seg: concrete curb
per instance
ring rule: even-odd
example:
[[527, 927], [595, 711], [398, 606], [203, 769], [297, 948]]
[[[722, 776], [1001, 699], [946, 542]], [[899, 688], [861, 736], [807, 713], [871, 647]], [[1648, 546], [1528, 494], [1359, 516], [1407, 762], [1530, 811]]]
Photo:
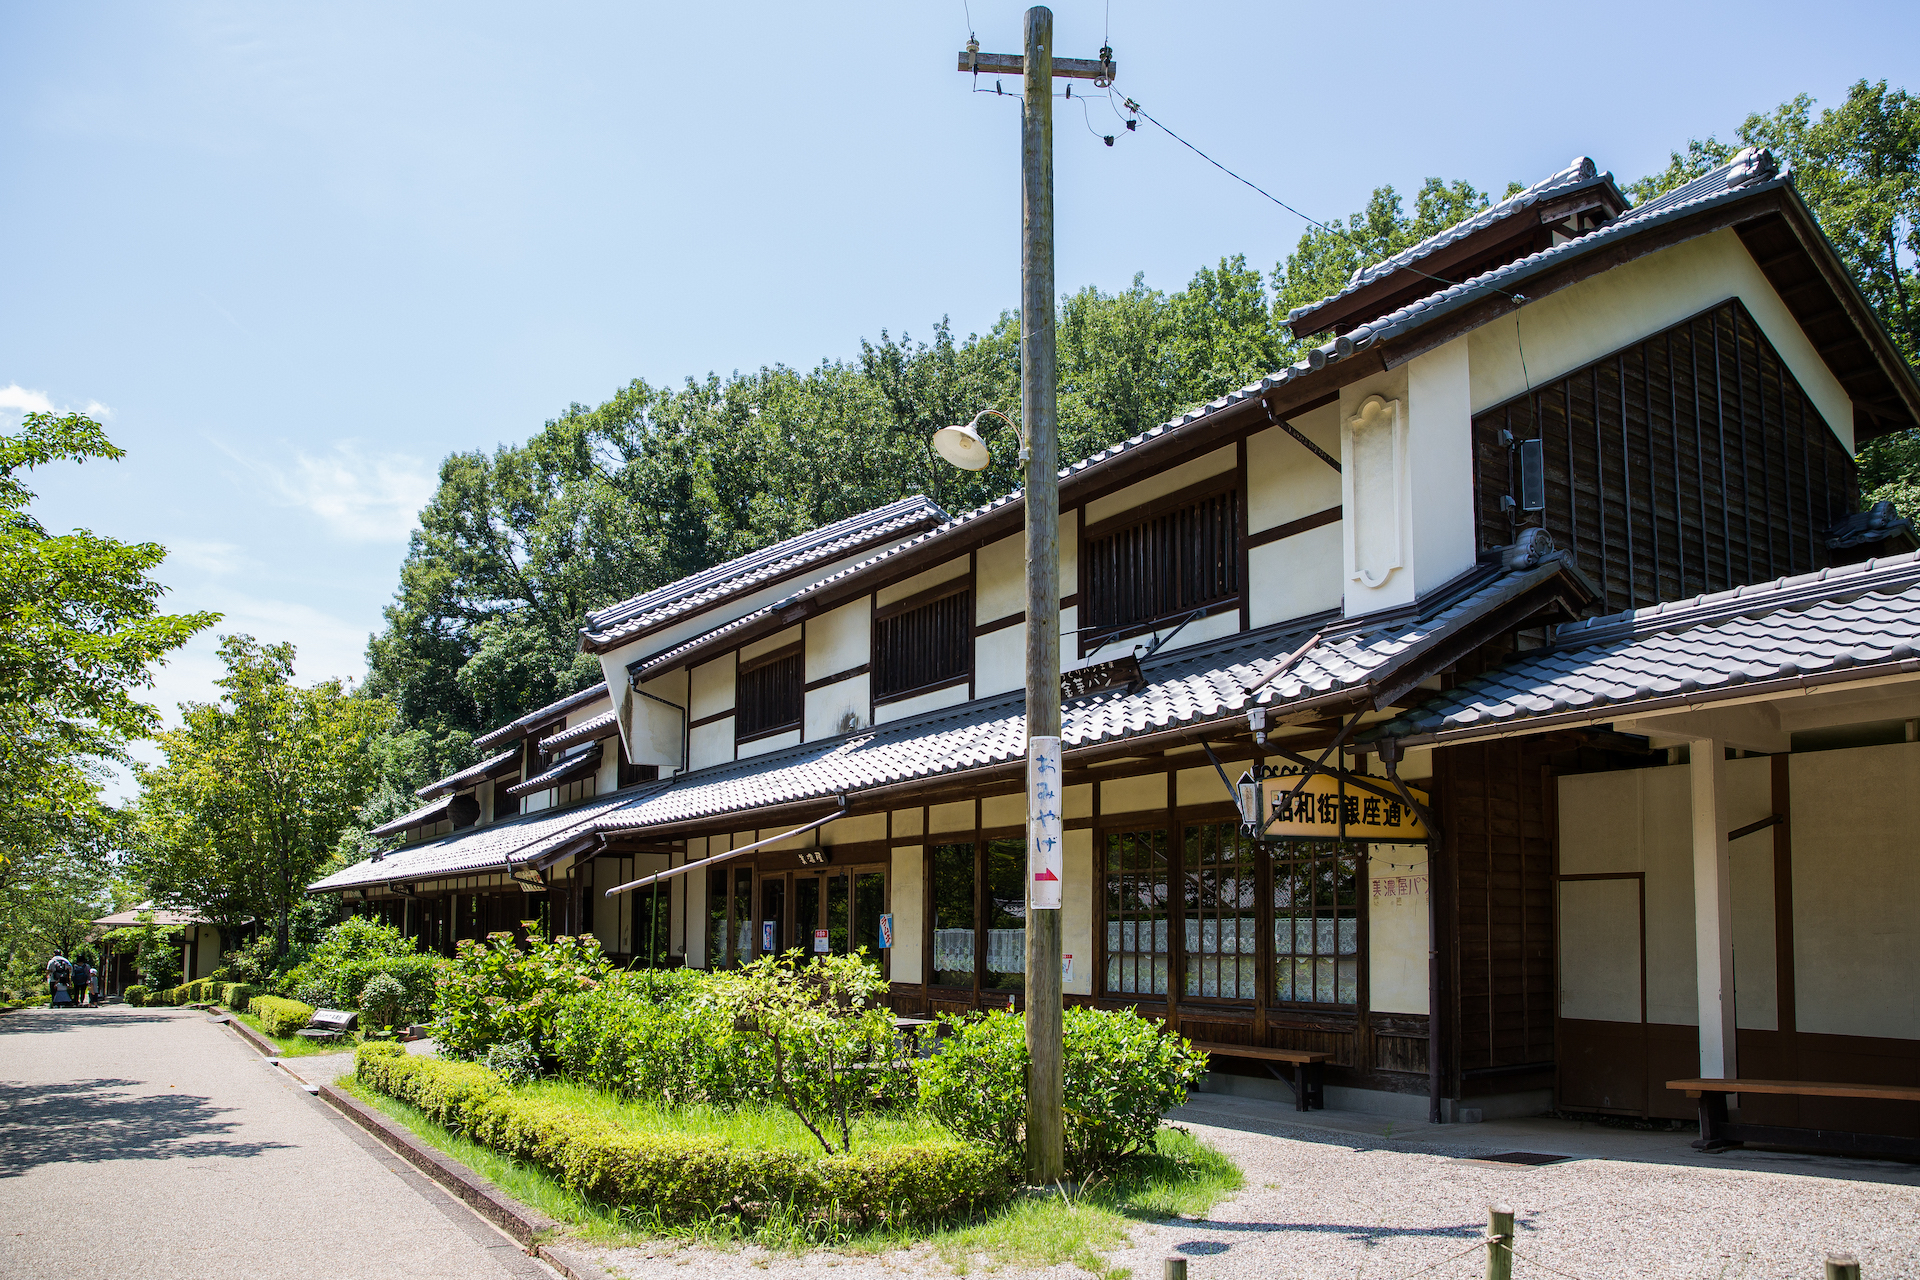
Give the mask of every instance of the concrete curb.
[[541, 1237], [561, 1229], [562, 1224], [516, 1201], [461, 1163], [421, 1143], [411, 1133], [382, 1114], [330, 1084], [318, 1084], [319, 1095], [391, 1149], [524, 1246], [530, 1254], [545, 1261], [571, 1280], [613, 1280], [608, 1272], [568, 1248], [545, 1242]]
[[281, 1051], [269, 1040], [239, 1020], [238, 1016], [229, 1014], [225, 1023], [266, 1056], [276, 1059], [281, 1059]]

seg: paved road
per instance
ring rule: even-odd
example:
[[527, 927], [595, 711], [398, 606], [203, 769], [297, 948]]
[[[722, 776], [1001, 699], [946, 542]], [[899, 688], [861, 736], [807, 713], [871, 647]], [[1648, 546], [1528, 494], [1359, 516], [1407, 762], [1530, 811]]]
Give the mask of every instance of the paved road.
[[506, 1280], [553, 1280], [554, 1274], [252, 1051], [237, 1036], [194, 1010], [108, 1007], [97, 1010], [27, 1010], [0, 1016], [0, 1276], [53, 1280], [308, 1280]]

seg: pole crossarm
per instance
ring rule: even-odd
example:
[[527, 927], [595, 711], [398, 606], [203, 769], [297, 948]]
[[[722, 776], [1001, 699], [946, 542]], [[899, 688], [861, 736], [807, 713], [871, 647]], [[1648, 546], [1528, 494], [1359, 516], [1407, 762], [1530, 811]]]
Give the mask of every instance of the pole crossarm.
[[[962, 49], [958, 56], [958, 71], [979, 74], [1000, 74], [1025, 76], [1025, 59], [1023, 55], [979, 53]], [[1057, 78], [1112, 81], [1117, 73], [1117, 63], [1092, 59], [1052, 58], [1051, 63], [1052, 75]]]

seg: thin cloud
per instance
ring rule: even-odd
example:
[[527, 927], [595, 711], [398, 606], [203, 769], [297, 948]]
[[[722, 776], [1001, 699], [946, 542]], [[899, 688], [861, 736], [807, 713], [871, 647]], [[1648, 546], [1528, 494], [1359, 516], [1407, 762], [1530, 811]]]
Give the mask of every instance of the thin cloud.
[[16, 383], [0, 389], [0, 409], [14, 410], [23, 413], [53, 413], [53, 406], [50, 400], [44, 393], [23, 388]]
[[222, 576], [236, 572], [249, 562], [241, 546], [227, 542], [180, 539], [167, 541], [168, 559], [211, 575]]
[[402, 454], [365, 454], [354, 440], [338, 441], [330, 452], [319, 456], [297, 451], [290, 468], [245, 458], [222, 446], [228, 454], [269, 484], [285, 504], [307, 510], [319, 517], [335, 535], [350, 541], [373, 542], [405, 541], [414, 526], [419, 511], [431, 497], [437, 480], [431, 466], [423, 459]]

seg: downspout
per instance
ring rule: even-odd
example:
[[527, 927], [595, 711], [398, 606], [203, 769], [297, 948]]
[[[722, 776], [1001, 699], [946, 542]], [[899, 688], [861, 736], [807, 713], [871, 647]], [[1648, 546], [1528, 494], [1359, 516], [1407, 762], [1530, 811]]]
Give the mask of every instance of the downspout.
[[637, 677], [630, 675], [630, 686], [633, 692], [678, 712], [682, 721], [683, 728], [682, 737], [683, 741], [682, 762], [677, 771], [680, 775], [686, 773], [690, 762], [690, 725], [687, 709], [641, 689]]
[[1399, 742], [1391, 738], [1383, 738], [1379, 744], [1379, 754], [1388, 778], [1408, 808], [1418, 816], [1428, 830], [1429, 870], [1427, 900], [1427, 921], [1429, 933], [1428, 978], [1429, 1021], [1428, 1074], [1429, 1111], [1428, 1123], [1442, 1124], [1441, 1008], [1440, 956], [1436, 900], [1438, 881], [1436, 872], [1442, 845], [1442, 833], [1431, 812], [1416, 800], [1398, 775]]

